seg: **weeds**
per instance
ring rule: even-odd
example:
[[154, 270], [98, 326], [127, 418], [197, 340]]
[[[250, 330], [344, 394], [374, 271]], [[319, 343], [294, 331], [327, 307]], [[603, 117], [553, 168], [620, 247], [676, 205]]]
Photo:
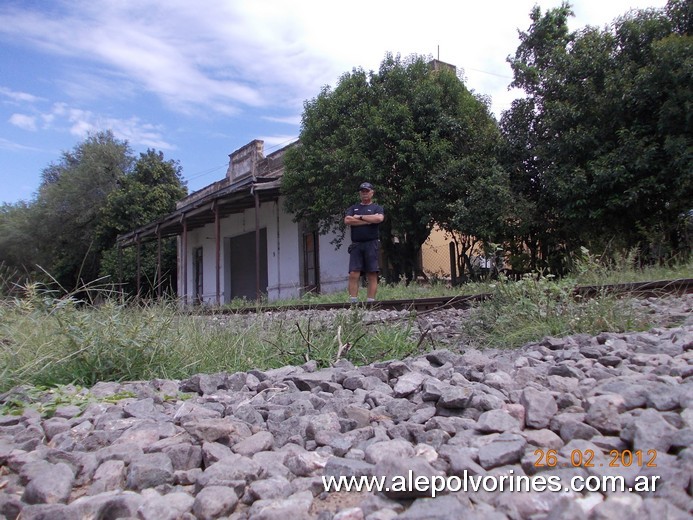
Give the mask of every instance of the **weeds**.
[[[418, 354], [429, 348], [425, 335], [414, 335], [414, 317], [393, 323], [370, 323], [365, 320], [365, 308], [358, 306], [333, 313], [326, 317], [286, 310], [251, 314], [223, 314], [200, 316], [183, 312], [174, 301], [152, 304], [128, 302], [120, 295], [95, 286], [83, 288], [78, 292], [61, 294], [37, 283], [26, 283], [20, 295], [18, 290], [0, 300], [0, 391], [27, 386], [59, 388], [69, 385], [87, 387], [99, 381], [128, 381], [158, 378], [181, 379], [199, 373], [246, 371], [255, 368], [261, 370], [313, 362], [319, 367], [329, 366], [342, 358], [359, 365]], [[613, 266], [601, 266], [596, 258], [585, 251], [575, 277], [557, 280], [549, 276], [529, 276], [514, 282], [506, 279], [466, 287], [466, 293], [492, 293], [492, 298], [479, 304], [462, 325], [463, 337], [459, 344], [480, 347], [515, 347], [542, 337], [606, 331], [641, 330], [651, 325], [626, 300], [604, 294], [596, 298], [582, 299], [574, 296], [574, 287], [580, 283], [613, 283], [615, 275], [646, 277], [645, 271], [629, 274], [612, 273]], [[399, 284], [383, 289], [382, 298], [401, 299], [460, 293], [441, 284], [427, 293], [425, 287]], [[650, 279], [691, 277], [691, 264], [650, 275]], [[343, 301], [344, 294], [329, 296], [334, 301]], [[0, 399], [8, 407], [11, 403], [6, 399]]]
[[197, 316], [183, 312], [172, 303], [134, 305], [107, 298], [97, 306], [69, 295], [58, 298], [55, 293], [37, 285], [26, 286], [24, 297], [2, 302], [0, 306], [0, 392], [22, 384], [49, 387], [64, 385], [90, 386], [100, 381], [127, 381], [157, 378], [178, 379], [202, 372], [245, 371], [253, 368], [266, 369], [315, 361], [318, 367], [329, 366], [341, 357], [362, 364], [388, 357], [404, 356], [413, 352], [415, 344], [410, 337], [411, 325], [396, 327], [385, 324], [365, 324], [363, 318], [364, 309], [357, 307], [338, 313], [333, 320], [322, 321], [292, 313], [270, 313]]
[[76, 406], [82, 413], [91, 403], [115, 403], [121, 400], [136, 397], [134, 393], [127, 391], [120, 392], [103, 397], [96, 397], [84, 388], [71, 385], [59, 385], [48, 387], [38, 386], [24, 386], [16, 387], [3, 398], [0, 407], [0, 415], [22, 415], [27, 408], [35, 410], [44, 418], [51, 418], [61, 406]]
[[605, 331], [641, 330], [650, 325], [646, 317], [639, 314], [628, 302], [613, 295], [602, 294], [597, 297], [585, 299], [575, 295], [575, 285], [570, 279], [556, 280], [550, 275], [544, 277], [526, 276], [515, 282], [502, 279], [492, 286], [492, 297], [476, 307], [463, 327], [465, 342], [479, 348], [492, 347], [517, 347], [545, 336], [563, 336], [581, 333], [595, 334]]

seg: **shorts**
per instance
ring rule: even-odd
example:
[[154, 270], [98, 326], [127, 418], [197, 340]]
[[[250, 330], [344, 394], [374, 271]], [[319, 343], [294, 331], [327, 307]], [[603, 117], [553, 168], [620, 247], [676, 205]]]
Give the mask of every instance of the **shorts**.
[[364, 242], [354, 242], [349, 247], [349, 272], [359, 271], [363, 273], [379, 272], [379, 264], [380, 244], [379, 240]]

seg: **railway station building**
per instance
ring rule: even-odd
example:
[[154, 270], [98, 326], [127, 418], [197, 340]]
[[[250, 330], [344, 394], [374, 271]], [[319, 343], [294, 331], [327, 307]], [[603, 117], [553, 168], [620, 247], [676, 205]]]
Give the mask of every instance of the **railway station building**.
[[149, 224], [118, 237], [118, 247], [139, 247], [142, 242], [177, 237], [177, 263], [178, 295], [183, 303], [222, 305], [236, 298], [257, 299], [264, 296], [270, 301], [295, 298], [308, 292], [327, 293], [346, 290], [348, 278], [346, 252], [335, 248], [330, 242], [335, 236], [322, 235], [295, 222], [290, 214], [286, 213], [280, 191], [284, 153], [292, 144], [265, 156], [263, 140], [254, 140], [229, 155], [229, 164], [225, 178], [188, 195], [177, 203], [175, 211]]
[[[265, 298], [269, 301], [297, 298], [309, 292], [324, 294], [346, 290], [348, 281], [348, 256], [345, 247], [338, 249], [333, 245], [334, 234], [321, 235], [316, 231], [294, 221], [293, 216], [285, 211], [280, 185], [284, 169], [283, 158], [286, 151], [298, 142], [293, 143], [265, 156], [263, 140], [254, 140], [229, 155], [229, 164], [224, 178], [188, 195], [177, 203], [175, 211], [155, 221], [118, 237], [118, 248], [135, 247], [138, 251], [143, 243], [157, 241], [160, 251], [162, 241], [175, 237], [177, 244], [177, 279], [178, 297], [185, 304], [223, 305], [237, 298], [252, 300]], [[423, 247], [421, 261], [424, 269], [437, 276], [449, 273], [448, 247], [443, 234], [434, 232]]]

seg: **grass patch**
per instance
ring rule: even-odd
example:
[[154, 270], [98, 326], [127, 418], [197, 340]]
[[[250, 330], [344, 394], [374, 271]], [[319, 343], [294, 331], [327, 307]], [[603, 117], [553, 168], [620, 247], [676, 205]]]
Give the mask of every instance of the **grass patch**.
[[630, 299], [607, 294], [585, 299], [574, 295], [575, 285], [572, 280], [555, 281], [550, 277], [526, 277], [513, 283], [502, 279], [492, 286], [491, 298], [472, 309], [469, 320], [464, 323], [462, 329], [464, 343], [477, 348], [514, 348], [547, 336], [559, 337], [583, 333], [593, 335], [603, 332], [619, 332], [644, 330], [652, 326], [651, 317], [639, 310]]
[[[158, 378], [181, 379], [199, 373], [247, 371], [254, 368], [262, 370], [311, 361], [319, 367], [329, 366], [339, 359], [346, 359], [358, 365], [390, 359], [399, 359], [422, 352], [425, 338], [415, 333], [415, 315], [393, 323], [366, 323], [364, 307], [357, 307], [311, 316], [290, 310], [253, 314], [221, 314], [202, 316], [183, 312], [176, 303], [137, 304], [122, 301], [112, 294], [99, 294], [101, 302], [71, 294], [59, 295], [38, 284], [30, 284], [23, 288], [23, 296], [0, 301], [0, 392], [24, 385], [59, 388], [63, 385], [90, 386], [100, 381], [132, 381]], [[528, 276], [518, 281], [500, 280], [464, 286], [464, 292], [438, 283], [431, 286], [406, 285], [384, 286], [378, 296], [383, 299], [405, 299], [492, 292], [493, 297], [477, 306], [462, 325], [462, 337], [457, 345], [480, 347], [515, 347], [548, 336], [562, 336], [579, 333], [595, 334], [604, 331], [636, 331], [650, 327], [652, 317], [641, 313], [625, 299], [604, 294], [596, 298], [578, 299], [572, 293], [576, 285], [599, 284], [672, 278], [689, 278], [693, 276], [691, 264], [656, 270], [641, 269], [631, 274], [624, 273], [624, 268], [603, 268], [589, 258], [574, 277], [557, 280], [549, 276]], [[344, 293], [311, 299], [316, 302], [344, 301]]]
[[59, 408], [65, 406], [76, 406], [82, 413], [91, 403], [116, 403], [122, 399], [137, 398], [134, 393], [125, 391], [102, 397], [96, 397], [90, 393], [88, 389], [71, 385], [56, 385], [52, 387], [23, 385], [15, 388], [3, 399], [0, 405], [0, 415], [22, 415], [27, 408], [35, 410], [44, 418], [52, 418]]
[[[574, 261], [575, 268], [573, 273], [563, 279], [566, 284], [576, 286], [604, 285], [621, 283], [693, 278], [693, 261], [674, 263], [668, 265], [636, 266], [636, 252], [604, 262], [584, 248], [579, 258]], [[377, 300], [407, 300], [420, 298], [466, 296], [493, 292], [499, 280], [490, 279], [453, 286], [446, 282], [438, 279], [428, 283], [414, 282], [407, 285], [404, 281], [394, 284], [379, 283]], [[259, 302], [237, 299], [223, 306], [224, 308], [237, 309], [250, 307], [260, 310], [279, 307], [289, 307], [297, 305], [344, 303], [348, 300], [346, 291], [328, 294], [319, 294], [309, 293], [299, 298], [287, 299], [271, 303], [264, 301]], [[535, 273], [530, 277], [539, 278], [557, 279]], [[365, 288], [360, 288], [360, 297], [365, 298]]]
[[198, 373], [231, 372], [274, 368], [313, 361], [320, 367], [328, 366], [341, 357], [357, 364], [365, 364], [383, 359], [405, 357], [415, 352], [417, 341], [411, 337], [412, 322], [393, 324], [367, 324], [363, 318], [364, 309], [357, 307], [334, 313], [331, 318], [320, 320], [293, 312], [200, 316], [183, 312], [174, 304], [133, 305], [110, 298], [98, 305], [92, 305], [71, 295], [58, 298], [52, 292], [31, 285], [24, 298], [1, 302], [0, 310], [0, 392], [23, 384], [50, 387], [65, 385], [91, 386], [100, 381], [128, 381], [158, 378], [179, 379]]

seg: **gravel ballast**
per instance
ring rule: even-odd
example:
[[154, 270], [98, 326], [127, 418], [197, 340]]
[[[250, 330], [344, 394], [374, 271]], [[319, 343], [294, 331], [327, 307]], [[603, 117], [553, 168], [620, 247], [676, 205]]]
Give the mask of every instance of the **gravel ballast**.
[[[417, 519], [681, 519], [693, 517], [693, 294], [682, 297], [642, 300], [661, 320], [662, 326], [643, 332], [549, 337], [514, 350], [477, 350], [454, 344], [457, 311], [427, 315], [440, 338], [449, 338], [447, 345], [420, 356], [357, 367], [344, 359], [320, 371], [314, 362], [271, 370], [197, 375], [185, 380], [160, 380], [97, 384], [82, 392], [90, 401], [86, 408], [65, 403], [50, 418], [29, 407], [20, 415], [0, 415], [0, 518], [13, 519], [281, 519], [358, 520]], [[324, 491], [323, 477], [384, 477], [388, 491]], [[576, 477], [583, 483], [623, 481], [628, 489], [648, 485], [650, 490], [570, 490], [567, 484]], [[433, 481], [466, 485], [466, 491], [423, 491], [396, 484], [420, 478], [420, 483]], [[23, 398], [20, 387], [1, 397], [4, 401]], [[560, 482], [560, 490], [541, 489], [541, 482]]]

